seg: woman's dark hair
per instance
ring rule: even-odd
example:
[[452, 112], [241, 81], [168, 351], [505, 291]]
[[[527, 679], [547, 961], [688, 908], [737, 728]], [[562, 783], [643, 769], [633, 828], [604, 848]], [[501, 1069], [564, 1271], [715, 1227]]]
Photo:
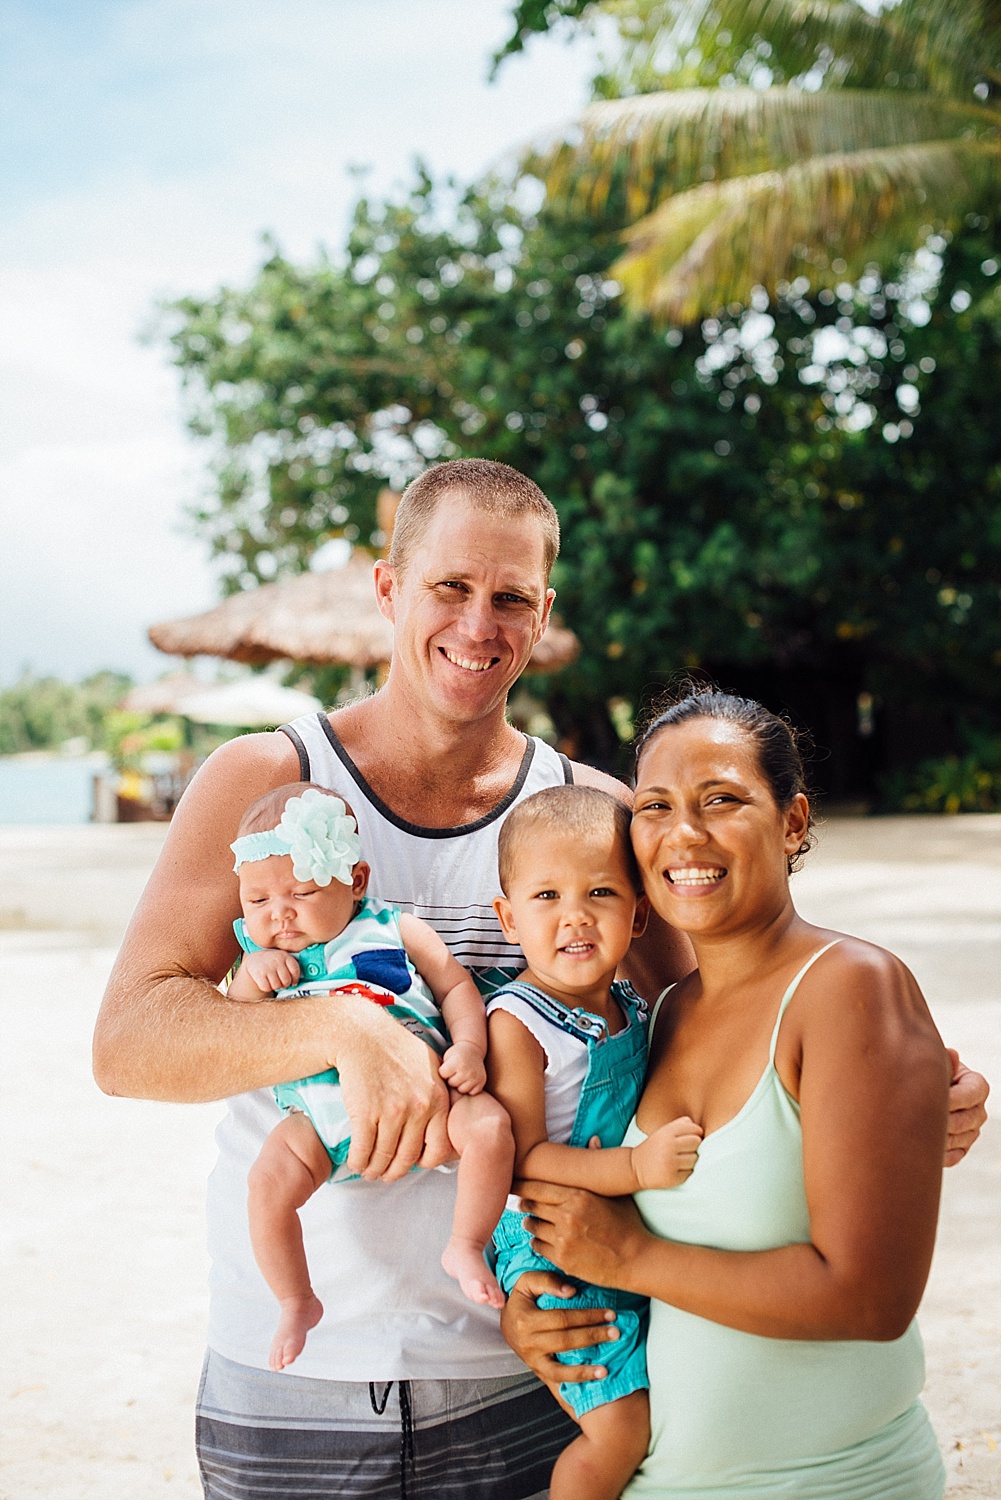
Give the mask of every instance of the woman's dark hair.
[[[806, 738], [785, 720], [754, 700], [727, 693], [711, 685], [687, 683], [680, 691], [657, 703], [635, 746], [635, 763], [637, 768], [644, 752], [663, 729], [701, 718], [722, 721], [742, 729], [756, 744], [760, 768], [778, 807], [785, 811], [798, 793], [808, 794], [802, 747]], [[804, 841], [788, 861], [790, 873], [799, 868], [802, 857], [814, 844], [812, 811]]]

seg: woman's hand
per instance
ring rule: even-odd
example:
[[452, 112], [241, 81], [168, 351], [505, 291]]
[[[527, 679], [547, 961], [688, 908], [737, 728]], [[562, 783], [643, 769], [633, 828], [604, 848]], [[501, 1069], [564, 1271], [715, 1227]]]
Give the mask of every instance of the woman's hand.
[[947, 1167], [958, 1164], [976, 1141], [987, 1118], [986, 1101], [991, 1088], [984, 1077], [967, 1067], [954, 1049], [947, 1049], [954, 1070], [949, 1095], [949, 1117], [947, 1146], [945, 1161]]
[[632, 1290], [629, 1279], [633, 1263], [653, 1237], [646, 1231], [632, 1198], [603, 1198], [579, 1189], [533, 1181], [514, 1185], [521, 1196], [522, 1207], [529, 1219], [533, 1250], [562, 1267], [566, 1273], [594, 1284]]
[[555, 1358], [557, 1354], [619, 1339], [619, 1330], [614, 1325], [614, 1310], [592, 1308], [540, 1309], [536, 1301], [542, 1295], [571, 1298], [577, 1289], [559, 1273], [535, 1271], [523, 1274], [512, 1289], [501, 1315], [501, 1330], [509, 1345], [522, 1361], [557, 1395], [560, 1382], [575, 1383], [603, 1378], [608, 1373], [604, 1366], [563, 1364]]

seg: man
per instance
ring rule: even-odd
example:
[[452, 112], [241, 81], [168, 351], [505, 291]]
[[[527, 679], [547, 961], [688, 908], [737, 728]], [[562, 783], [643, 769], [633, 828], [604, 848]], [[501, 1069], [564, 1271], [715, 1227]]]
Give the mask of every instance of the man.
[[[94, 1073], [107, 1092], [179, 1101], [232, 1098], [208, 1195], [213, 1280], [209, 1348], [199, 1406], [199, 1451], [207, 1497], [296, 1500], [301, 1496], [476, 1496], [478, 1500], [541, 1500], [556, 1453], [573, 1433], [564, 1415], [506, 1347], [493, 1315], [466, 1302], [437, 1264], [450, 1219], [451, 1179], [428, 1169], [447, 1160], [446, 1096], [427, 1047], [364, 1000], [345, 997], [247, 1006], [226, 1002], [215, 988], [237, 955], [231, 925], [239, 907], [228, 847], [245, 806], [271, 788], [305, 777], [351, 794], [376, 897], [397, 901], [431, 921], [485, 990], [501, 980], [512, 958], [492, 917], [497, 829], [508, 807], [541, 786], [570, 779], [630, 798], [625, 786], [516, 733], [504, 720], [506, 697], [547, 625], [554, 595], [547, 582], [559, 543], [556, 513], [536, 485], [504, 464], [464, 459], [430, 469], [409, 487], [400, 506], [389, 560], [374, 567], [378, 606], [394, 626], [394, 656], [388, 680], [379, 694], [329, 715], [297, 722], [289, 733], [243, 737], [217, 750], [188, 789], [125, 941], [98, 1021]], [[246, 1228], [245, 1173], [277, 1114], [266, 1087], [337, 1067], [354, 1132], [350, 1165], [366, 1179], [316, 1194], [304, 1216], [324, 1314], [292, 1376], [266, 1370], [273, 1307], [252, 1259]], [[504, 1316], [521, 1353], [547, 1375], [556, 1350], [616, 1336], [587, 1312], [538, 1314], [533, 1302], [546, 1278], [521, 1283]], [[660, 926], [631, 959], [631, 978], [648, 993], [688, 970], [688, 945]], [[980, 1130], [987, 1084], [966, 1069], [956, 1088], [959, 1156]]]

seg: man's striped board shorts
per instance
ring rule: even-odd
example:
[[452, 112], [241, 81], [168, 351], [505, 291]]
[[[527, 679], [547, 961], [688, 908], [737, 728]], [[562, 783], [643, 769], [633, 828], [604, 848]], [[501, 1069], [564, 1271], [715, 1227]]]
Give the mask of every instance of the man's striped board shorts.
[[426, 1380], [385, 1383], [357, 1383], [319, 1380], [241, 1366], [209, 1350], [197, 1402], [196, 1443], [206, 1500], [429, 1500], [546, 1500], [552, 1465], [579, 1430], [532, 1374], [489, 1380]]

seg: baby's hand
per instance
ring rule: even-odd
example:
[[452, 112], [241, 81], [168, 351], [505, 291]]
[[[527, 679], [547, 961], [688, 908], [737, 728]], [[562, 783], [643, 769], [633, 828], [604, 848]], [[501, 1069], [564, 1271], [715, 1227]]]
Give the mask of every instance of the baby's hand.
[[463, 1094], [475, 1095], [483, 1090], [486, 1080], [486, 1072], [483, 1058], [475, 1046], [467, 1042], [459, 1042], [450, 1046], [445, 1053], [439, 1069], [440, 1076], [454, 1089]]
[[274, 949], [265, 949], [246, 954], [243, 959], [242, 966], [252, 981], [263, 991], [276, 991], [294, 984], [299, 979], [300, 969], [299, 962], [293, 954]]
[[693, 1172], [703, 1134], [703, 1129], [687, 1116], [669, 1122], [655, 1131], [637, 1146], [632, 1148], [632, 1166], [641, 1189], [662, 1189], [674, 1187], [685, 1181]]

